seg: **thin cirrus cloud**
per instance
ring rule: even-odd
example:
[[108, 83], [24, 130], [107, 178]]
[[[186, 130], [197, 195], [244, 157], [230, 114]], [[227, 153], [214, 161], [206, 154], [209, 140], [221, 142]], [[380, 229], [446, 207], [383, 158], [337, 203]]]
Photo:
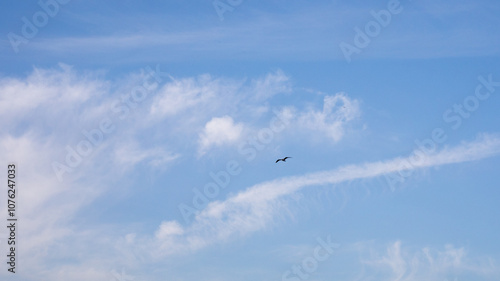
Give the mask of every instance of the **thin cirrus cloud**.
[[151, 115], [158, 118], [163, 118], [188, 112], [197, 116], [203, 116], [208, 113], [218, 110], [230, 110], [232, 106], [227, 106], [231, 104], [239, 108], [250, 107], [247, 111], [252, 111], [261, 106], [260, 102], [267, 100], [279, 94], [290, 93], [294, 90], [291, 83], [291, 78], [285, 74], [282, 70], [279, 69], [268, 73], [262, 77], [252, 79], [250, 83], [245, 83], [246, 79], [232, 79], [217, 77], [207, 74], [200, 75], [196, 77], [191, 77], [176, 79], [165, 85], [160, 89], [151, 106], [150, 111]]
[[[282, 210], [286, 205], [287, 197], [304, 188], [329, 184], [336, 184], [347, 181], [377, 177], [399, 171], [435, 167], [448, 164], [468, 162], [494, 156], [500, 153], [500, 136], [485, 134], [480, 136], [474, 141], [466, 142], [451, 148], [446, 148], [436, 153], [423, 156], [417, 161], [411, 160], [413, 165], [409, 167], [401, 164], [405, 161], [409, 161], [411, 157], [400, 157], [384, 161], [343, 166], [333, 170], [317, 172], [303, 175], [277, 179], [257, 184], [223, 201], [214, 201], [195, 216], [193, 223], [170, 235], [157, 236], [154, 245], [161, 245], [155, 252], [159, 255], [168, 255], [187, 250], [197, 250], [219, 241], [225, 241], [232, 238], [249, 234], [268, 227], [271, 222], [279, 218]], [[170, 225], [181, 226], [175, 221], [161, 223]]]
[[303, 129], [317, 131], [324, 133], [328, 137], [332, 139], [336, 142], [340, 140], [343, 136], [345, 131], [345, 125], [350, 121], [359, 117], [361, 113], [358, 100], [349, 98], [345, 93], [338, 93], [333, 96], [329, 95], [324, 97], [323, 106], [323, 110], [310, 110], [301, 114], [298, 118], [298, 123]]
[[[78, 37], [51, 36], [44, 38], [40, 37], [27, 45], [27, 51], [38, 52], [56, 56], [67, 55], [67, 59], [79, 59], [71, 54], [92, 53], [98, 54], [135, 51], [133, 58], [137, 58], [172, 61], [184, 56], [189, 57], [194, 53], [205, 54], [217, 59], [257, 57], [315, 59], [345, 59], [339, 48], [332, 48], [344, 41], [352, 44], [355, 36], [354, 27], [363, 28], [372, 18], [369, 10], [378, 11], [386, 8], [386, 3], [368, 6], [355, 3], [334, 3], [326, 2], [321, 5], [298, 5], [280, 15], [270, 14], [265, 9], [251, 16], [256, 10], [242, 7], [238, 8], [238, 15], [250, 13], [251, 22], [247, 16], [232, 17], [231, 24], [221, 26], [214, 13], [213, 20], [202, 19], [185, 30], [175, 32], [159, 29], [151, 31], [151, 26], [165, 27], [173, 24], [167, 20], [178, 15], [163, 16], [155, 18], [148, 25], [147, 32], [134, 28], [142, 22], [129, 20], [133, 18], [127, 14], [121, 15], [121, 22], [127, 22], [128, 29], [120, 33], [108, 34], [96, 36], [91, 32]], [[400, 1], [403, 8], [402, 12], [393, 16], [388, 26], [379, 34], [385, 40], [376, 40], [363, 54], [362, 58], [424, 58], [498, 55], [498, 38], [490, 35], [495, 33], [494, 26], [498, 25], [498, 17], [494, 16], [498, 9], [495, 1], [484, 1], [477, 3], [462, 1], [453, 4], [430, 1]], [[463, 16], [468, 16], [467, 26], [463, 22]], [[107, 60], [107, 56], [100, 56], [100, 60]], [[88, 23], [74, 22], [75, 25]], [[94, 25], [101, 27], [100, 22]]]
[[287, 124], [286, 129], [296, 136], [303, 133], [309, 137], [317, 136], [331, 140], [335, 143], [342, 139], [353, 122], [360, 119], [362, 112], [360, 106], [360, 101], [354, 98], [349, 97], [346, 93], [340, 92], [333, 95], [324, 95], [322, 106], [318, 110], [317, 106], [310, 106], [305, 109], [299, 109], [294, 106], [284, 106], [276, 113], [280, 120]]
[[290, 93], [292, 90], [292, 86], [289, 77], [281, 70], [277, 70], [276, 72], [267, 74], [264, 78], [252, 80], [252, 87], [253, 97], [258, 100], [265, 100], [270, 98], [275, 95], [282, 93]]
[[163, 166], [176, 159], [180, 157], [180, 155], [175, 153], [170, 152], [163, 148], [159, 147], [147, 148], [149, 149], [141, 148], [137, 143], [131, 142], [125, 144], [119, 145], [115, 148], [114, 155], [115, 162], [117, 162], [118, 166], [129, 167], [134, 166], [143, 161], [147, 163], [151, 166], [156, 167]]
[[5, 121], [5, 118], [27, 118], [28, 113], [39, 112], [38, 109], [45, 109], [40, 113], [48, 116], [53, 116], [63, 111], [73, 112], [82, 110], [83, 105], [90, 106], [86, 102], [93, 98], [99, 97], [109, 90], [108, 86], [106, 82], [97, 78], [97, 73], [91, 74], [77, 74], [70, 65], [59, 64], [59, 68], [49, 69], [34, 68], [32, 72], [26, 78], [0, 77], [0, 100], [9, 101], [0, 103], [0, 115]]
[[471, 256], [464, 247], [458, 248], [450, 244], [444, 245], [444, 249], [438, 249], [429, 247], [425, 247], [416, 250], [412, 250], [400, 240], [391, 243], [382, 251], [378, 249], [368, 242], [359, 242], [354, 245], [355, 250], [361, 258], [360, 263], [363, 269], [354, 281], [375, 280], [421, 281], [419, 280], [440, 281], [450, 280], [448, 281], [462, 280], [462, 276], [474, 276], [474, 280], [494, 280], [498, 277], [499, 271], [495, 261], [490, 258], [486, 258], [475, 256]]
[[[215, 78], [208, 74], [204, 74], [194, 78], [174, 79], [172, 82], [165, 85], [160, 89], [151, 106], [150, 112], [153, 116], [164, 117], [176, 115], [188, 111], [193, 112], [193, 109], [205, 107], [209, 104], [214, 105], [218, 103], [218, 98], [225, 97], [227, 103], [227, 98], [231, 98], [240, 86], [237, 81]], [[197, 110], [195, 112], [204, 113]]]

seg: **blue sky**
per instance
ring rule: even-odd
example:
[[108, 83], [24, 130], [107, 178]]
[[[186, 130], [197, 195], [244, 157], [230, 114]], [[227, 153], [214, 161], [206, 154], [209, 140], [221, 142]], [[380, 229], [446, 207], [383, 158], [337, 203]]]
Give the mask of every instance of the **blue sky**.
[[[0, 159], [3, 167], [12, 162], [18, 166], [18, 241], [16, 274], [7, 271], [7, 231], [0, 231], [3, 280], [215, 280], [355, 280], [412, 281], [499, 280], [500, 270], [498, 167], [500, 163], [500, 99], [499, 4], [495, 1], [246, 1], [50, 1], [33, 2], [8, 1], [2, 4], [0, 51]], [[2, 212], [6, 214], [7, 186], [0, 194]], [[275, 159], [291, 156], [284, 164]]]

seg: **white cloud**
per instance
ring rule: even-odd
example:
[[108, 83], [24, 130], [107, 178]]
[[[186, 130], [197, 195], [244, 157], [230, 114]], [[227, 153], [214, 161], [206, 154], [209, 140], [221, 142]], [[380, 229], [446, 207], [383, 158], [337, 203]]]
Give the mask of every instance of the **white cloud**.
[[305, 131], [310, 136], [312, 132], [318, 132], [321, 136], [325, 136], [337, 143], [345, 134], [347, 126], [354, 120], [360, 117], [361, 113], [359, 106], [359, 101], [351, 98], [346, 93], [338, 93], [334, 95], [326, 95], [323, 100], [323, 105], [321, 110], [316, 109], [311, 107], [303, 111], [300, 111], [292, 106], [283, 107], [278, 113], [280, 119], [287, 121], [289, 129], [296, 133]]
[[260, 100], [265, 100], [270, 98], [275, 95], [282, 93], [291, 93], [292, 89], [290, 78], [284, 74], [283, 70], [278, 70], [273, 73], [268, 73], [265, 77], [260, 79], [256, 79], [252, 81], [251, 93], [255, 99]]
[[191, 78], [189, 79], [176, 80], [172, 83], [167, 84], [161, 89], [161, 93], [155, 101], [151, 108], [151, 114], [169, 115], [173, 115], [186, 109], [201, 103], [206, 102], [215, 97], [215, 91], [206, 85], [201, 84], [201, 81], [208, 82], [207, 80], [212, 80], [209, 76], [200, 77], [200, 81]]
[[206, 124], [203, 131], [199, 137], [199, 152], [202, 156], [211, 146], [218, 146], [237, 143], [236, 142], [240, 139], [243, 132], [244, 128], [243, 124], [239, 123], [234, 123], [233, 119], [229, 116], [225, 116], [221, 117], [217, 117], [213, 118], [208, 122]]
[[163, 239], [169, 236], [176, 235], [180, 235], [184, 233], [184, 231], [182, 227], [178, 222], [174, 221], [164, 221], [166, 222], [162, 222], [158, 230], [155, 235], [157, 239]]
[[361, 260], [364, 267], [363, 274], [356, 279], [356, 281], [380, 280], [389, 281], [417, 281], [426, 280], [431, 281], [460, 280], [464, 280], [462, 276], [474, 276], [474, 280], [495, 280], [500, 272], [493, 260], [479, 257], [471, 257], [463, 247], [459, 248], [449, 244], [445, 245], [442, 250], [425, 247], [416, 251], [403, 247], [401, 241], [396, 241], [387, 247], [384, 255], [370, 245], [359, 244], [358, 250], [363, 255], [368, 255]]
[[277, 112], [277, 116], [282, 122], [286, 124], [290, 124], [296, 117], [297, 113], [297, 111], [294, 107], [290, 106], [286, 106], [288, 107], [284, 107], [279, 111]]
[[[55, 56], [77, 54], [99, 54], [103, 52], [134, 52], [134, 56], [127, 56], [131, 61], [146, 60], [178, 61], [180, 57], [209, 57], [213, 59], [251, 59], [274, 58], [300, 60], [344, 59], [340, 50], [332, 48], [344, 40], [352, 44], [354, 36], [353, 27], [367, 22], [370, 15], [367, 9], [381, 10], [385, 5], [373, 5], [369, 8], [351, 2], [341, 3], [328, 1], [323, 5], [301, 5], [283, 14], [259, 12], [254, 15], [248, 15], [255, 20], [249, 21], [245, 20], [233, 22], [232, 26], [219, 26], [208, 18], [185, 25], [182, 31], [167, 32], [163, 30], [150, 30], [154, 27], [173, 26], [181, 15], [174, 14], [149, 18], [153, 23], [148, 26], [148, 32], [139, 31], [133, 34], [121, 32], [96, 36], [41, 38], [30, 44], [34, 48], [33, 52]], [[400, 18], [399, 23], [390, 25], [383, 40], [370, 46], [370, 51], [363, 53], [362, 57], [381, 58], [429, 58], [457, 56], [498, 56], [498, 36], [489, 36], [496, 33], [493, 27], [498, 25], [498, 18], [489, 16], [490, 11], [498, 11], [497, 6], [492, 3], [455, 3], [451, 6], [448, 2], [420, 1], [401, 5], [405, 8], [400, 15], [393, 17], [393, 22]], [[131, 30], [136, 30], [137, 26], [132, 24], [127, 14], [115, 21], [127, 24], [119, 26], [123, 28], [132, 25]], [[436, 17], [440, 20], [450, 22], [449, 26], [437, 26], [429, 22], [429, 17]], [[464, 7], [471, 14], [467, 21], [462, 20]], [[112, 61], [114, 56], [100, 56], [99, 60]], [[336, 34], [336, 36], [325, 36], [325, 34]], [[445, 33], [447, 40], [442, 40]]]
[[[19, 272], [26, 280], [35, 280], [41, 276], [32, 277], [33, 279], [26, 278], [27, 276], [41, 274], [47, 270], [47, 264], [41, 261], [63, 255], [70, 247], [61, 251], [60, 247], [55, 247], [70, 237], [78, 239], [74, 229], [68, 223], [78, 210], [99, 196], [104, 190], [103, 185], [89, 180], [78, 180], [78, 175], [67, 177], [64, 182], [59, 182], [55, 176], [50, 164], [54, 156], [59, 154], [59, 146], [51, 139], [43, 138], [31, 133], [19, 137], [3, 136], [0, 142], [0, 162], [4, 163], [15, 162], [18, 174], [17, 189], [23, 191], [18, 193], [19, 199], [16, 208], [17, 214], [21, 219], [22, 231], [18, 231], [18, 239], [22, 241], [23, 247], [18, 247], [18, 255], [24, 257], [23, 262], [28, 270]], [[83, 276], [92, 277], [95, 272], [89, 268], [81, 268]], [[52, 272], [58, 276], [66, 274], [63, 267]], [[81, 173], [87, 171], [86, 167], [81, 167]], [[3, 278], [4, 272], [0, 272], [0, 278]]]
[[157, 167], [166, 164], [180, 157], [180, 155], [175, 153], [169, 152], [162, 148], [161, 147], [147, 148], [140, 147], [137, 143], [133, 142], [129, 142], [124, 144], [116, 146], [114, 153], [115, 158], [115, 162], [118, 166], [129, 167], [133, 166], [141, 162], [146, 161], [150, 166]]
[[359, 103], [357, 100], [350, 99], [345, 93], [338, 93], [334, 96], [325, 96], [322, 111], [311, 110], [301, 115], [298, 119], [300, 125], [307, 129], [319, 131], [325, 134], [336, 142], [342, 138], [344, 134], [346, 123], [360, 116]]
[[[227, 104], [231, 100], [235, 92], [239, 87], [239, 83], [233, 80], [216, 79], [207, 74], [201, 75], [196, 78], [187, 78], [176, 80], [165, 85], [161, 88], [150, 109], [152, 115], [161, 117], [175, 115], [187, 110], [195, 108], [206, 108], [220, 103], [222, 97]], [[199, 114], [199, 110], [194, 111]]]
[[[152, 166], [161, 166], [179, 156], [160, 147], [147, 148], [137, 143], [129, 143], [114, 147], [114, 140], [127, 139], [141, 133], [141, 119], [129, 118], [126, 129], [120, 128], [104, 136], [101, 143], [93, 147], [93, 151], [82, 159], [80, 164], [64, 174], [62, 183], [57, 179], [51, 164], [55, 161], [66, 165], [67, 153], [66, 146], [76, 149], [78, 143], [87, 139], [81, 131], [95, 129], [104, 118], [110, 118], [115, 126], [120, 125], [108, 106], [117, 98], [111, 91], [111, 82], [104, 80], [96, 73], [79, 73], [64, 64], [56, 69], [45, 70], [37, 68], [25, 78], [0, 78], [0, 125], [7, 130], [0, 132], [0, 163], [14, 162], [18, 165], [19, 183], [22, 198], [17, 207], [18, 215], [22, 217], [22, 230], [18, 234], [24, 246], [19, 248], [18, 254], [23, 257], [24, 268], [31, 268], [19, 274], [27, 280], [36, 280], [40, 278], [50, 280], [67, 280], [104, 279], [99, 277], [109, 275], [109, 270], [98, 264], [86, 264], [80, 267], [56, 263], [52, 260], [71, 256], [70, 251], [78, 252], [78, 259], [82, 261], [91, 260], [92, 248], [97, 244], [105, 245], [105, 240], [114, 235], [110, 232], [106, 235], [88, 230], [81, 231], [71, 223], [79, 211], [111, 188], [121, 178], [115, 176], [127, 167], [145, 161]], [[80, 249], [84, 243], [87, 249]], [[0, 273], [1, 279], [6, 271]]]
[[[244, 83], [244, 79], [239, 80], [220, 78], [215, 78], [209, 75], [202, 75], [196, 78], [186, 78], [174, 80], [166, 84], [159, 90], [150, 107], [150, 113], [153, 119], [168, 122], [175, 117], [181, 125], [175, 130], [183, 130], [182, 132], [203, 130], [198, 143], [198, 154], [202, 155], [213, 146], [232, 144], [241, 129], [232, 127], [231, 121], [220, 120], [215, 116], [240, 116], [244, 119], [249, 119], [247, 133], [251, 131], [258, 131], [257, 120], [271, 111], [272, 97], [281, 93], [291, 93], [293, 89], [291, 80], [281, 69], [257, 79], [252, 80], [248, 85]], [[295, 134], [306, 134], [310, 137], [312, 133], [321, 138], [327, 137], [337, 143], [345, 135], [349, 124], [354, 120], [360, 117], [361, 113], [358, 100], [352, 98], [341, 92], [334, 95], [326, 95], [323, 100], [322, 109], [309, 107], [304, 110], [300, 110], [291, 105], [281, 105], [281, 110], [276, 110], [282, 119], [289, 121], [288, 132]]]
[[[16, 124], [20, 121], [30, 119], [36, 121], [41, 121], [50, 122], [51, 128], [56, 128], [60, 125], [71, 120], [77, 122], [73, 117], [77, 113], [81, 112], [92, 100], [105, 94], [109, 89], [108, 84], [104, 81], [98, 79], [96, 74], [80, 74], [73, 70], [70, 66], [60, 63], [58, 68], [50, 69], [43, 69], [35, 68], [32, 73], [25, 78], [14, 78], [6, 77], [0, 78], [0, 124], [5, 127], [9, 128]], [[59, 118], [63, 113], [67, 118]]]

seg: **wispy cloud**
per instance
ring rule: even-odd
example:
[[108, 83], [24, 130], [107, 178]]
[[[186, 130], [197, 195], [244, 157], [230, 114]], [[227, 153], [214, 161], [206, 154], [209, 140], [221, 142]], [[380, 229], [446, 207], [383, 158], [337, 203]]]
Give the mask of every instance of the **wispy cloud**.
[[271, 107], [288, 125], [286, 131], [296, 136], [301, 135], [325, 137], [336, 142], [342, 139], [352, 121], [358, 119], [361, 115], [360, 102], [344, 93], [337, 93], [333, 95], [324, 94], [323, 103], [318, 106], [310, 104], [305, 108], [297, 108], [272, 98], [281, 95], [293, 95], [295, 90], [292, 84], [292, 79], [279, 69], [261, 77], [249, 80], [245, 78], [239, 80], [213, 76], [206, 74], [194, 77], [175, 79], [160, 88], [149, 109], [150, 117], [153, 123], [161, 122], [176, 119], [179, 126], [174, 130], [180, 130], [182, 134], [197, 134], [198, 156], [203, 155], [214, 147], [232, 146], [238, 141], [257, 135], [262, 123], [255, 121], [270, 113]]
[[429, 247], [424, 247], [414, 251], [400, 241], [395, 241], [386, 247], [385, 251], [381, 253], [380, 249], [376, 249], [371, 243], [359, 243], [356, 247], [362, 257], [363, 273], [354, 280], [359, 281], [377, 280], [398, 281], [414, 281], [427, 280], [431, 281], [460, 280], [467, 280], [473, 276], [478, 280], [496, 280], [500, 272], [495, 261], [490, 258], [473, 256], [469, 255], [465, 248], [461, 247], [456, 247], [450, 244], [445, 245], [443, 249], [436, 249]]
[[264, 78], [252, 80], [252, 89], [254, 98], [258, 100], [265, 100], [270, 98], [275, 95], [282, 93], [289, 93], [292, 91], [292, 87], [290, 79], [282, 70], [275, 71], [277, 72], [267, 74]]
[[[326, 2], [313, 5], [294, 5], [281, 14], [271, 13], [265, 10], [247, 9], [242, 8], [237, 11], [246, 15], [232, 19], [231, 25], [227, 22], [223, 25], [214, 17], [213, 21], [202, 17], [181, 31], [170, 31], [163, 28], [177, 23], [178, 15], [174, 14], [155, 16], [147, 20], [147, 27], [140, 29], [135, 27], [145, 24], [143, 20], [130, 21], [131, 15], [116, 15], [115, 22], [128, 23], [116, 28], [121, 31], [101, 35], [85, 34], [78, 37], [61, 37], [39, 38], [30, 44], [26, 51], [43, 52], [48, 55], [66, 56], [68, 60], [77, 58], [74, 54], [102, 54], [135, 51], [133, 56], [129, 56], [125, 59], [132, 59], [174, 61], [182, 57], [188, 57], [204, 55], [216, 59], [279, 58], [307, 60], [328, 59], [344, 59], [343, 52], [333, 47], [344, 41], [352, 41], [354, 27], [361, 26], [372, 18], [368, 10], [377, 11], [386, 8], [386, 5], [358, 5], [354, 3], [334, 3]], [[362, 58], [422, 58], [499, 55], [498, 50], [492, 46], [498, 45], [498, 39], [492, 27], [498, 25], [498, 18], [493, 16], [498, 10], [497, 4], [490, 1], [482, 1], [478, 3], [437, 3], [430, 1], [400, 1], [405, 10], [394, 19], [390, 28], [364, 52]], [[464, 15], [468, 18], [465, 25], [463, 19]]]
[[131, 167], [136, 165], [141, 162], [146, 161], [150, 165], [154, 167], [164, 166], [170, 162], [180, 157], [180, 154], [171, 153], [160, 147], [146, 148], [141, 148], [138, 143], [129, 142], [116, 146], [114, 156], [115, 162], [121, 167]]
[[[151, 107], [150, 111], [153, 116], [166, 117], [189, 111], [191, 115], [193, 112], [203, 113], [217, 105], [222, 97], [226, 98], [225, 102], [232, 98], [240, 86], [237, 81], [231, 80], [226, 80], [219, 78], [215, 78], [207, 74], [192, 78], [175, 79], [161, 88]], [[205, 107], [210, 107], [202, 112], [199, 111]]]
[[350, 121], [360, 116], [361, 114], [358, 101], [349, 97], [344, 93], [338, 93], [333, 96], [324, 96], [323, 109], [319, 111], [313, 109], [303, 113], [298, 116], [298, 124], [304, 129], [309, 130], [318, 131], [323, 133], [335, 141], [339, 141], [343, 137], [346, 125]]
[[[90, 73], [82, 73], [78, 74], [71, 66], [63, 64], [59, 64], [57, 68], [51, 69], [47, 69], [35, 68], [27, 77], [20, 79], [12, 77], [0, 77], [0, 115], [2, 118], [2, 125], [10, 127], [18, 122], [13, 121], [24, 120], [34, 116], [40, 117], [43, 115], [48, 122], [53, 121], [57, 115], [66, 112], [68, 116], [73, 116], [75, 112], [80, 113], [86, 108], [97, 106], [94, 102], [96, 97], [100, 97], [109, 91], [109, 85], [104, 81], [100, 79], [98, 72]], [[61, 122], [53, 124], [56, 125]]]

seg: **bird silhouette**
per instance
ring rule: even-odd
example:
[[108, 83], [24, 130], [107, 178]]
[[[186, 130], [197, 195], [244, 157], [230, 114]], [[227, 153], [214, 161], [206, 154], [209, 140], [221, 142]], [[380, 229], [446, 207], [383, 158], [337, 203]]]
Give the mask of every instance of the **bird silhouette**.
[[278, 159], [277, 159], [275, 163], [278, 163], [280, 161], [286, 162], [286, 159], [291, 158], [293, 157], [284, 157], [286, 158]]

